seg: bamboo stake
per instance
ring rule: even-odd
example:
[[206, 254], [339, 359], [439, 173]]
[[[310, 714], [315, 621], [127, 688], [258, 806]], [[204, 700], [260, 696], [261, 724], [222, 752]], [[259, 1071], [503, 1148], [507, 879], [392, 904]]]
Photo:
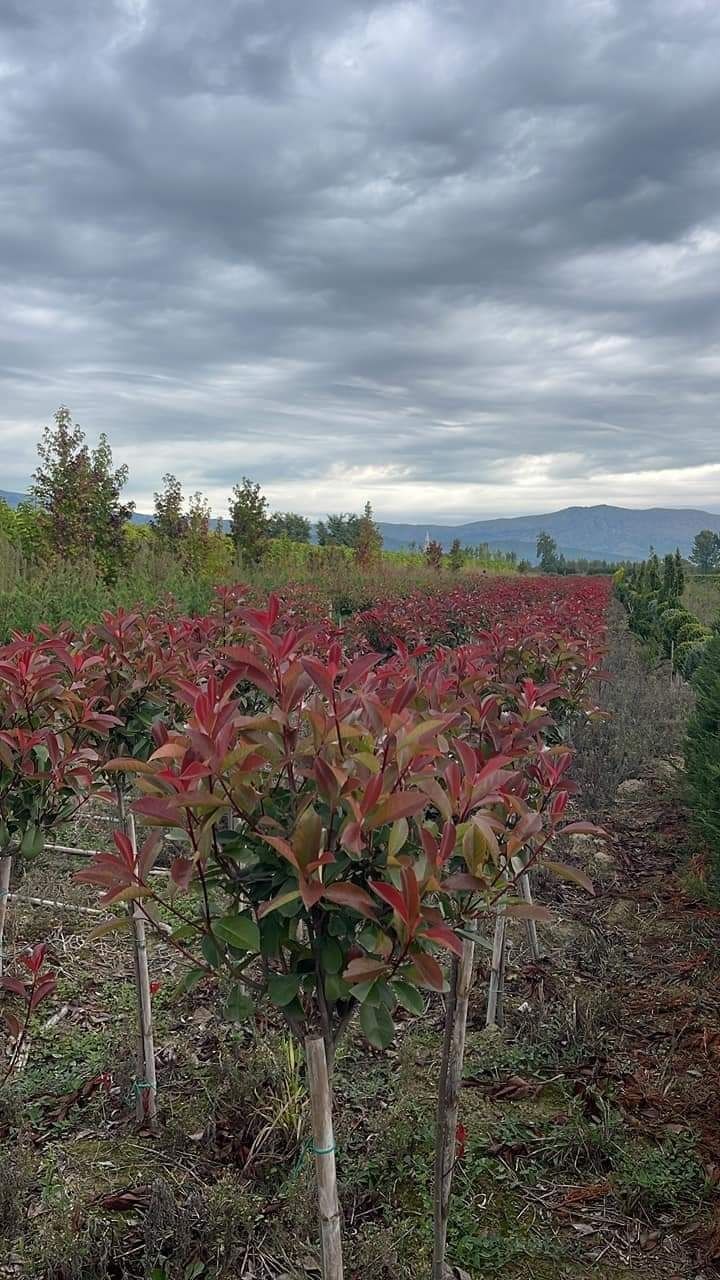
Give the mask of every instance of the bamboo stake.
[[[145, 922], [139, 903], [134, 901], [131, 908], [135, 944], [136, 972], [139, 1001], [138, 1008], [143, 1057], [143, 1075], [135, 1081], [138, 1117], [154, 1132], [157, 1128], [157, 1081], [152, 1016], [152, 1010]], [[133, 852], [137, 858], [136, 834], [133, 813], [128, 814], [128, 828]]]
[[439, 1086], [436, 1138], [434, 1195], [434, 1228], [432, 1280], [445, 1280], [445, 1261], [451, 1190], [456, 1157], [456, 1138], [464, 1056], [469, 997], [473, 982], [475, 942], [465, 938], [461, 958], [453, 957], [450, 995], [446, 1011], [445, 1040]]
[[343, 1280], [341, 1216], [337, 1188], [336, 1166], [332, 1116], [332, 1098], [329, 1081], [324, 1041], [322, 1037], [307, 1037], [305, 1043], [312, 1121], [321, 1244], [322, 1274], [323, 1280]]
[[[136, 1027], [135, 1106], [136, 1121], [142, 1125], [145, 1117], [145, 1106], [142, 1083], [140, 1087], [137, 1082], [145, 1082], [147, 1078], [145, 1068], [145, 1050], [143, 1034], [143, 1021], [141, 987], [141, 978], [138, 960], [137, 936], [133, 916], [133, 904], [128, 904], [128, 915], [131, 919], [133, 948], [132, 950], [137, 1019]], [[129, 834], [129, 826], [122, 784], [117, 784], [118, 817], [121, 828], [125, 834]]]
[[6, 893], [6, 899], [16, 903], [26, 903], [30, 905], [46, 907], [60, 910], [75, 911], [84, 914], [102, 917], [111, 921], [112, 916], [100, 909], [88, 907], [78, 904], [27, 896], [21, 893]]
[[497, 909], [491, 966], [488, 990], [488, 999], [486, 1019], [486, 1027], [499, 1025], [499, 1016], [501, 987], [504, 983], [505, 941], [506, 927], [507, 923], [505, 905], [500, 903]]
[[12, 854], [6, 854], [0, 858], [0, 977], [3, 972], [4, 946], [4, 937], [8, 903], [10, 895], [9, 890], [12, 866]]

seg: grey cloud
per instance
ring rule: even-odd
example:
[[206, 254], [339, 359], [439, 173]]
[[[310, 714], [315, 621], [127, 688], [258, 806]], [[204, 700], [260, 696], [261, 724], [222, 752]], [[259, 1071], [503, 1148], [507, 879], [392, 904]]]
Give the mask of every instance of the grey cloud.
[[62, 400], [91, 433], [108, 431], [117, 457], [129, 461], [136, 497], [145, 499], [168, 467], [221, 499], [241, 473], [249, 473], [298, 509], [333, 494], [344, 507], [370, 496], [384, 517], [452, 513], [461, 518], [529, 509], [536, 497], [523, 486], [521, 469], [551, 463], [556, 500], [574, 501], [580, 483], [597, 476], [597, 501], [608, 501], [627, 472], [666, 471], [665, 491], [679, 506], [693, 501], [691, 468], [716, 461], [720, 161], [718, 139], [720, 20], [715, 6], [695, 0], [552, 0], [541, 6], [486, 1], [224, 0], [30, 1], [0, 10], [0, 64], [5, 68], [0, 124], [5, 196], [0, 204], [1, 487], [21, 488], [34, 465], [33, 439]]

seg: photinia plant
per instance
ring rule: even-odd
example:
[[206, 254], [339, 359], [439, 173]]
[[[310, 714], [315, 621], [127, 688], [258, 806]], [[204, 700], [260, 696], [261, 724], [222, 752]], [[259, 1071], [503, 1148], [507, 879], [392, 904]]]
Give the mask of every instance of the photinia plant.
[[[167, 895], [149, 878], [161, 844], [153, 835], [136, 854], [123, 834], [76, 879], [102, 888], [104, 905], [132, 901], [152, 926], [160, 903], [178, 925], [170, 939], [192, 963], [188, 984], [212, 973], [222, 978], [231, 1017], [253, 1018], [260, 1000], [269, 1002], [300, 1039], [321, 1036], [330, 1073], [337, 1043], [357, 1010], [366, 1039], [380, 1048], [391, 1043], [397, 1006], [421, 1013], [424, 990], [449, 992], [453, 1018], [452, 984], [482, 917], [499, 909], [520, 919], [549, 917], [544, 908], [530, 906], [518, 891], [520, 877], [542, 862], [557, 875], [591, 887], [586, 876], [550, 858], [553, 837], [562, 830], [573, 786], [568, 777], [571, 754], [558, 738], [558, 716], [586, 705], [602, 652], [600, 623], [593, 609], [571, 628], [557, 616], [575, 609], [566, 589], [526, 622], [481, 631], [460, 648], [436, 648], [420, 635], [398, 640], [391, 655], [347, 647], [308, 626], [290, 626], [276, 596], [261, 610], [237, 603], [223, 612], [218, 629], [189, 654], [185, 673], [171, 678], [179, 713], [155, 728], [156, 747], [147, 760], [123, 756], [104, 767], [135, 779], [140, 794], [132, 809], [142, 824], [171, 834], [185, 848], [172, 861]], [[443, 956], [452, 957], [450, 988]]]
[[0, 1087], [4, 1086], [18, 1066], [27, 1044], [31, 1019], [38, 1006], [52, 994], [56, 987], [56, 975], [46, 967], [47, 945], [40, 942], [29, 953], [18, 956], [18, 963], [28, 972], [28, 977], [5, 975], [0, 979], [0, 991], [13, 998], [17, 1011], [9, 1007], [2, 1007], [2, 1019], [13, 1041], [13, 1045], [5, 1072], [0, 1081]]

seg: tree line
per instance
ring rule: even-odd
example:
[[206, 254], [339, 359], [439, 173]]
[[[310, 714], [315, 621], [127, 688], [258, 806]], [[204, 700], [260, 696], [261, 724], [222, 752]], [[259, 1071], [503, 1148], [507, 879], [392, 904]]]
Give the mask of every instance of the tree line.
[[[232, 488], [227, 521], [213, 520], [209, 500], [199, 491], [185, 498], [181, 482], [170, 472], [163, 477], [161, 489], [154, 494], [154, 511], [148, 525], [131, 524], [136, 505], [122, 495], [128, 480], [128, 466], [114, 467], [112, 449], [104, 433], [93, 450], [66, 407], [59, 408], [38, 445], [39, 464], [32, 478], [28, 499], [13, 509], [0, 500], [0, 533], [31, 562], [53, 557], [72, 562], [90, 558], [108, 581], [113, 581], [130, 561], [138, 542], [149, 536], [162, 548], [194, 569], [236, 553], [246, 565], [259, 563], [269, 542], [280, 538], [295, 543], [310, 543], [312, 530], [310, 520], [295, 512], [272, 512], [259, 484], [246, 477]], [[351, 547], [358, 562], [369, 565], [382, 551], [382, 538], [368, 502], [362, 515], [331, 515], [317, 526], [318, 544]]]
[[[294, 511], [272, 511], [259, 483], [246, 476], [232, 488], [226, 519], [213, 519], [210, 503], [201, 491], [185, 496], [181, 481], [171, 472], [166, 473], [154, 498], [154, 511], [148, 523], [134, 522], [135, 504], [123, 496], [128, 480], [128, 466], [115, 466], [107, 435], [101, 434], [96, 448], [89, 447], [84, 433], [66, 407], [60, 407], [38, 445], [39, 464], [32, 478], [28, 499], [13, 509], [0, 500], [0, 534], [34, 565], [56, 558], [69, 563], [91, 560], [104, 579], [112, 584], [130, 563], [139, 544], [149, 541], [190, 569], [221, 577], [237, 558], [246, 567], [260, 564], [271, 544], [310, 544], [314, 540], [319, 548], [342, 548], [362, 567], [371, 567], [382, 556], [383, 540], [369, 501], [361, 514], [344, 512], [330, 514], [313, 527], [309, 519]], [[513, 553], [491, 553], [489, 547], [463, 547], [456, 538], [447, 553], [439, 541], [428, 539], [423, 547], [409, 547], [431, 571], [459, 572], [467, 563], [493, 560], [506, 563], [509, 568], [530, 569], [529, 562], [519, 562]]]

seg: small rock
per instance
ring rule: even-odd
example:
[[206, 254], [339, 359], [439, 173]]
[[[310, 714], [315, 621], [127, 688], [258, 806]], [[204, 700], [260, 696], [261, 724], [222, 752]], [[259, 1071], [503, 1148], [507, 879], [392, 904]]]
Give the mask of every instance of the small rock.
[[679, 778], [682, 766], [682, 762], [678, 763], [675, 757], [675, 761], [667, 759], [658, 759], [651, 762], [651, 770], [655, 778], [660, 781], [677, 782]]
[[639, 779], [627, 779], [620, 784], [617, 790], [617, 795], [619, 799], [633, 799], [638, 798], [647, 793], [648, 787], [648, 783]]
[[627, 899], [618, 899], [610, 908], [606, 916], [607, 923], [611, 925], [620, 926], [628, 924], [632, 916], [636, 914], [637, 905], [633, 900]]

